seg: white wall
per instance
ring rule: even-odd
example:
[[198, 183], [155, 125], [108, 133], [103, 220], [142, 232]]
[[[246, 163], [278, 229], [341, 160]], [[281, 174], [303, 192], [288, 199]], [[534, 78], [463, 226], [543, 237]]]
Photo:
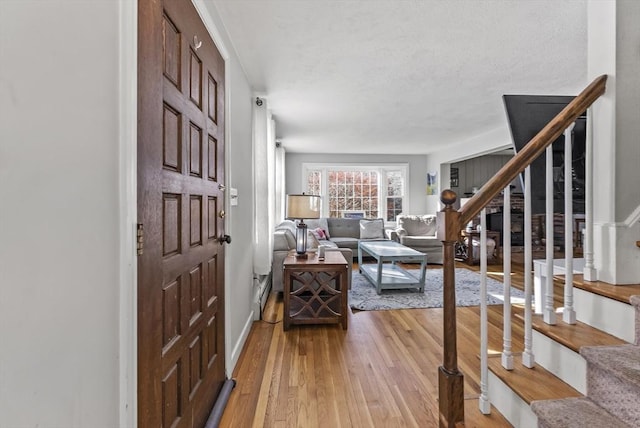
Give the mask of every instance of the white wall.
[[615, 111], [616, 119], [616, 199], [615, 204], [616, 214], [615, 218], [617, 222], [625, 221], [632, 212], [640, 207], [640, 189], [638, 175], [638, 167], [640, 163], [640, 47], [640, 2], [632, 0], [618, 0], [616, 46], [616, 107]]
[[[439, 187], [438, 195], [426, 196], [427, 212], [436, 212], [442, 209], [439, 195], [441, 191], [449, 188], [450, 181], [449, 172], [450, 164], [504, 149], [513, 147], [511, 137], [505, 120], [505, 126], [487, 133], [479, 135], [469, 140], [464, 141], [428, 155], [427, 160], [427, 167], [429, 171], [438, 171], [440, 188]], [[464, 192], [462, 188], [458, 193], [458, 199], [464, 196]]]
[[231, 98], [231, 114], [227, 124], [229, 128], [229, 143], [227, 147], [229, 154], [229, 186], [238, 189], [238, 205], [230, 208], [228, 220], [228, 233], [232, 238], [232, 242], [228, 245], [226, 254], [227, 260], [226, 278], [227, 282], [227, 375], [231, 376], [245, 341], [254, 316], [251, 304], [254, 292], [253, 279], [253, 216], [254, 186], [252, 174], [248, 167], [252, 154], [252, 91], [233, 51], [230, 59], [231, 65], [230, 84]]
[[426, 155], [409, 155], [345, 154], [319, 154], [291, 153], [287, 152], [285, 156], [286, 186], [285, 193], [302, 193], [302, 163], [336, 163], [359, 164], [386, 163], [409, 163], [409, 185], [410, 207], [406, 214], [422, 214], [427, 213], [425, 204], [426, 198]]
[[589, 2], [588, 9], [589, 37], [588, 74], [590, 80], [602, 74], [608, 74], [606, 94], [593, 105], [594, 178], [594, 225], [594, 248], [595, 264], [599, 280], [617, 284], [637, 283], [640, 276], [640, 253], [634, 244], [640, 236], [640, 188], [637, 184], [639, 180], [640, 150], [638, 139], [640, 131], [640, 76], [637, 71], [640, 66], [638, 47], [640, 43], [640, 28], [637, 24], [640, 19], [640, 3], [629, 0], [618, 0], [609, 2]]
[[0, 427], [116, 427], [119, 423], [119, 119], [118, 81], [119, 41], [118, 1], [34, 1], [0, 1], [0, 238]]

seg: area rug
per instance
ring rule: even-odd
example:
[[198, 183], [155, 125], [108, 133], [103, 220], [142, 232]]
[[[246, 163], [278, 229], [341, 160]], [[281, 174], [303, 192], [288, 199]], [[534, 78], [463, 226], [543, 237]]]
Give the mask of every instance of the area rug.
[[[355, 270], [352, 275], [352, 285], [349, 295], [349, 304], [351, 308], [359, 310], [383, 310], [417, 308], [437, 308], [442, 307], [443, 291], [443, 269], [426, 269], [425, 291], [421, 293], [413, 289], [382, 290], [382, 294], [378, 295], [375, 286], [366, 278]], [[456, 306], [480, 306], [480, 273], [458, 267], [455, 271], [456, 291]], [[502, 304], [504, 300], [503, 283], [487, 277], [487, 299], [489, 305]], [[515, 304], [524, 304], [524, 293], [517, 289], [511, 287], [511, 301]], [[418, 270], [409, 270], [413, 274], [418, 274]]]

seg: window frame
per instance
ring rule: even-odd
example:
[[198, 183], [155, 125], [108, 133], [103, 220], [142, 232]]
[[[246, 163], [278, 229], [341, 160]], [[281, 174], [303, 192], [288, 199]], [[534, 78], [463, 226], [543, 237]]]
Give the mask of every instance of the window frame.
[[409, 181], [409, 163], [368, 163], [364, 164], [344, 163], [302, 163], [302, 164], [302, 186], [303, 192], [309, 192], [308, 185], [308, 174], [312, 171], [320, 171], [321, 175], [320, 186], [320, 195], [322, 198], [322, 217], [329, 217], [329, 205], [327, 200], [328, 190], [328, 171], [357, 171], [368, 172], [375, 171], [378, 175], [378, 216], [385, 219], [385, 225], [390, 226], [396, 226], [396, 221], [386, 221], [387, 185], [387, 172], [399, 172], [404, 182], [402, 200], [402, 212], [410, 212]]

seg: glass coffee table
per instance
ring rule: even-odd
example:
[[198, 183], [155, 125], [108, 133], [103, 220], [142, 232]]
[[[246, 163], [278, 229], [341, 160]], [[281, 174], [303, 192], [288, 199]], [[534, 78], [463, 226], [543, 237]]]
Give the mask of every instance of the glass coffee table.
[[[380, 241], [360, 241], [358, 247], [358, 261], [360, 273], [375, 285], [378, 294], [385, 289], [417, 288], [419, 292], [424, 292], [425, 279], [425, 274], [427, 262], [427, 255], [405, 246], [395, 241], [387, 240]], [[415, 276], [411, 273], [397, 265], [396, 262], [420, 262], [419, 277]], [[362, 264], [363, 254], [372, 256], [378, 262], [375, 264]]]

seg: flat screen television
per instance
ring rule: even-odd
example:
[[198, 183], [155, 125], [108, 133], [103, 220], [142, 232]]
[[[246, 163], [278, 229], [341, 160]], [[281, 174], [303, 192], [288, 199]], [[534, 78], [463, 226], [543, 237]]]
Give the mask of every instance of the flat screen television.
[[[521, 151], [530, 140], [570, 102], [575, 98], [571, 96], [524, 95], [504, 95], [503, 97], [515, 153]], [[573, 213], [584, 213], [585, 193], [585, 165], [586, 115], [582, 114], [577, 120], [573, 130], [572, 157], [571, 161], [572, 165]], [[564, 213], [564, 166], [565, 162], [564, 149], [564, 134], [553, 143], [554, 213]], [[545, 212], [546, 199], [545, 173], [546, 169], [544, 153], [531, 164], [532, 214], [541, 214]], [[521, 180], [524, 190], [524, 174], [521, 174]]]

